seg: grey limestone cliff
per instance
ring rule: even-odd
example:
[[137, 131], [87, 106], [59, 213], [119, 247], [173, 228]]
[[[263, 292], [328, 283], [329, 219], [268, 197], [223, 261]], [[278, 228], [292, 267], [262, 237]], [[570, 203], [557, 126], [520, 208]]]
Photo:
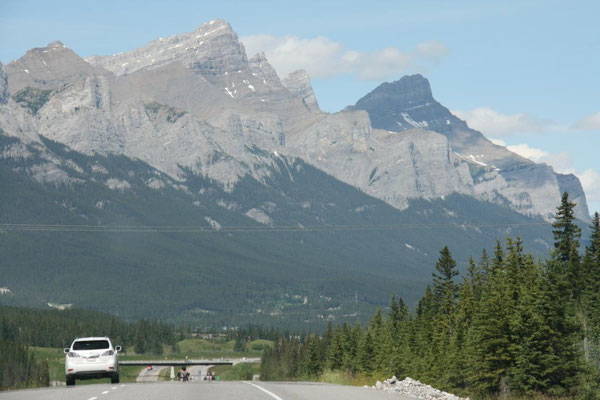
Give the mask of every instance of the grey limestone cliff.
[[297, 94], [302, 100], [305, 106], [312, 111], [320, 111], [316, 97], [313, 91], [308, 73], [304, 70], [298, 70], [289, 74], [282, 82], [285, 87], [293, 93]]
[[78, 78], [91, 75], [102, 75], [109, 74], [108, 71], [94, 67], [86, 62], [61, 42], [56, 41], [49, 44], [47, 47], [31, 49], [22, 57], [6, 65], [5, 69], [8, 79], [9, 91], [13, 94], [26, 87], [32, 87], [40, 89], [57, 89]]
[[540, 215], [547, 219], [551, 218], [560, 200], [560, 194], [566, 190], [577, 201], [576, 216], [584, 220], [589, 220], [587, 205], [581, 184], [574, 175], [567, 176], [555, 173], [550, 166], [535, 163], [491, 142], [480, 132], [474, 130], [434, 99], [428, 80], [419, 74], [405, 77], [395, 82], [384, 83], [362, 98], [351, 108], [368, 111], [373, 127], [395, 132], [400, 132], [416, 128], [430, 129], [446, 136], [454, 152], [472, 167], [475, 188], [475, 192], [479, 198], [500, 203], [507, 203], [516, 210], [528, 215]]
[[358, 188], [370, 195], [383, 200], [401, 210], [407, 207], [411, 198], [437, 198], [453, 193], [459, 193], [473, 195], [473, 187], [467, 164], [453, 154], [446, 137], [438, 133], [417, 129], [400, 133], [371, 129], [367, 113], [360, 111], [346, 111], [330, 115], [300, 135], [289, 139], [286, 150], [341, 180]]
[[[186, 190], [185, 177], [190, 172], [213, 180], [230, 192], [246, 175], [266, 185], [280, 155], [300, 158], [334, 177], [400, 209], [407, 207], [411, 199], [433, 199], [456, 193], [507, 206], [524, 214], [551, 218], [562, 191], [568, 190], [580, 204], [578, 217], [586, 217], [585, 195], [576, 177], [555, 174], [550, 167], [536, 164], [488, 141], [480, 132], [474, 131], [434, 99], [428, 81], [420, 75], [406, 77], [396, 82], [383, 84], [347, 110], [333, 114], [324, 113], [319, 108], [306, 71], [296, 71], [282, 81], [263, 53], [248, 59], [243, 46], [229, 24], [220, 19], [200, 25], [195, 31], [155, 40], [143, 47], [119, 54], [89, 57], [85, 61], [58, 41], [30, 52], [0, 69], [0, 102], [4, 101], [4, 111], [0, 113], [0, 126], [8, 135], [25, 136], [34, 142], [38, 133], [86, 154], [120, 154], [143, 161], [181, 182], [181, 189]], [[17, 103], [9, 98], [6, 87], [11, 94], [26, 92]], [[125, 184], [118, 190], [128, 190]]]
[[455, 116], [445, 107], [434, 99], [429, 82], [425, 77], [418, 75], [406, 76], [397, 81], [389, 83], [385, 82], [357, 101], [356, 105], [348, 108], [364, 110], [368, 112], [374, 128], [398, 132], [410, 129], [419, 128], [432, 130], [443, 134], [447, 136], [454, 151], [462, 155], [475, 157], [477, 161], [492, 166], [500, 168], [517, 164], [531, 164], [532, 162], [508, 150], [502, 146], [495, 145], [485, 138], [482, 133], [469, 128], [466, 123]]
[[154, 40], [145, 46], [128, 52], [104, 56], [93, 56], [85, 59], [89, 64], [104, 68], [118, 75], [130, 74], [142, 69], [155, 68], [177, 61], [207, 77], [219, 76], [225, 73], [235, 73], [247, 64], [247, 59], [245, 50], [237, 38], [236, 34], [228, 23], [222, 20], [216, 19], [201, 25], [194, 31]]

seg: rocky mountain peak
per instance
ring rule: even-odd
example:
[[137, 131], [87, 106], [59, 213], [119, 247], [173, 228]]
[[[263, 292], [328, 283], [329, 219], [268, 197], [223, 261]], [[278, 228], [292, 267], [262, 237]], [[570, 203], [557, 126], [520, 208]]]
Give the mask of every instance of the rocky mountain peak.
[[86, 62], [74, 52], [59, 41], [55, 41], [50, 43], [45, 47], [31, 49], [22, 57], [10, 63], [5, 66], [5, 71], [8, 77], [9, 92], [14, 93], [28, 86], [40, 89], [54, 89], [62, 86], [66, 83], [71, 81], [76, 77], [88, 74], [106, 74], [106, 71], [95, 68]]
[[313, 91], [309, 76], [307, 71], [301, 69], [291, 73], [285, 78], [282, 81], [283, 86], [301, 98], [305, 106], [311, 111], [319, 111], [318, 103], [315, 95]]
[[368, 94], [359, 100], [356, 105], [360, 108], [360, 105], [368, 102], [385, 100], [409, 108], [413, 106], [423, 105], [434, 100], [429, 82], [426, 78], [419, 74], [414, 75], [404, 76], [399, 80], [391, 83], [385, 82]]
[[264, 53], [257, 53], [256, 55], [248, 60], [250, 71], [264, 81], [264, 84], [276, 88], [280, 88], [282, 84], [276, 71], [268, 61]]
[[[490, 142], [480, 132], [474, 131], [433, 98], [430, 83], [421, 75], [406, 76], [396, 82], [384, 83], [362, 98], [347, 112], [329, 114], [320, 111], [307, 73], [301, 69], [281, 80], [262, 52], [248, 59], [243, 45], [227, 22], [218, 19], [200, 25], [193, 31], [155, 40], [129, 52], [88, 58], [86, 62], [58, 41], [45, 47], [30, 50], [26, 55], [4, 67], [5, 81], [0, 68], [0, 101], [7, 100], [6, 85], [10, 94], [30, 86], [36, 96], [36, 109], [21, 101], [12, 108], [27, 107], [31, 110], [31, 123], [41, 135], [83, 152], [115, 153], [135, 157], [178, 179], [183, 172], [182, 166], [222, 184], [228, 190], [232, 190], [242, 177], [247, 175], [262, 183], [280, 154], [302, 159], [340, 180], [401, 209], [407, 207], [409, 199], [438, 197], [459, 193], [493, 202], [507, 203], [518, 212], [550, 218], [562, 191], [568, 189], [586, 214], [585, 196], [576, 177], [556, 175], [550, 167], [536, 164]], [[0, 107], [0, 117], [15, 118]], [[119, 75], [113, 79], [105, 79], [113, 74]]]
[[46, 49], [51, 48], [66, 48], [66, 47], [61, 41], [57, 40], [52, 42], [47, 45]]
[[232, 32], [233, 32], [233, 30], [231, 26], [228, 22], [224, 20], [219, 18], [216, 18], [212, 20], [201, 24], [193, 31], [203, 33], [207, 30], [219, 28], [220, 29], [226, 29]]
[[[496, 184], [503, 186], [502, 195], [510, 200], [514, 207], [522, 213], [543, 216], [550, 219], [556, 207], [556, 201], [562, 192], [568, 189], [569, 193], [578, 200], [577, 216], [582, 219], [588, 218], [585, 196], [578, 180], [556, 174], [549, 166], [539, 165], [489, 141], [481, 132], [469, 128], [466, 122], [456, 117], [445, 107], [434, 99], [429, 82], [426, 78], [418, 74], [404, 77], [398, 81], [382, 84], [358, 101], [355, 106], [347, 107], [351, 110], [363, 110], [368, 112], [372, 127], [393, 132], [400, 132], [418, 129], [425, 129], [440, 133], [447, 137], [453, 153], [460, 159], [470, 164], [472, 169], [480, 169], [490, 176], [478, 175], [475, 180], [475, 190], [491, 186], [490, 181], [497, 180]], [[508, 189], [504, 183], [497, 182], [511, 182], [512, 188]], [[525, 192], [527, 197], [526, 201], [522, 200]]]
[[130, 74], [136, 71], [144, 69], [153, 69], [177, 61], [189, 68], [203, 75], [210, 81], [214, 81], [216, 77], [248, 68], [248, 62], [244, 46], [239, 42], [237, 34], [233, 31], [229, 23], [220, 19], [216, 19], [200, 25], [193, 31], [154, 40], [145, 46], [127, 52], [104, 56], [93, 56], [86, 59], [90, 64], [108, 69], [118, 75]]
[[358, 101], [351, 109], [358, 109], [367, 111], [371, 119], [372, 125], [375, 128], [398, 132], [410, 129], [419, 128], [429, 129], [444, 133], [450, 129], [451, 125], [456, 124], [463, 126], [465, 124], [455, 117], [444, 107], [433, 98], [431, 87], [428, 80], [419, 74], [402, 77], [399, 81], [383, 83]]

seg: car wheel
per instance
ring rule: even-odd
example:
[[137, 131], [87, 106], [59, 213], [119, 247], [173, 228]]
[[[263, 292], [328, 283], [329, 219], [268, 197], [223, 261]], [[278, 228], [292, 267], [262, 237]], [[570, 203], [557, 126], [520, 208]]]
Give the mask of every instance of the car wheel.
[[71, 386], [75, 385], [75, 379], [76, 378], [72, 377], [67, 376], [66, 379], [66, 384], [67, 386]]
[[111, 383], [114, 384], [119, 383], [120, 381], [118, 373], [117, 375], [113, 375], [111, 378]]

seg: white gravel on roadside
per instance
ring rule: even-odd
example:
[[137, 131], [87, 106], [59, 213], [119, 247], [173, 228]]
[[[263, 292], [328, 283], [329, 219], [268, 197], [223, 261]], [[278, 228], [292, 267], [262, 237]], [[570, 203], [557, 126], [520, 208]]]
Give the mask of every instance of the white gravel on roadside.
[[470, 400], [437, 389], [408, 377], [401, 381], [399, 381], [394, 375], [392, 378], [388, 379], [383, 382], [377, 381], [374, 386], [366, 386], [366, 387], [387, 392], [424, 400]]

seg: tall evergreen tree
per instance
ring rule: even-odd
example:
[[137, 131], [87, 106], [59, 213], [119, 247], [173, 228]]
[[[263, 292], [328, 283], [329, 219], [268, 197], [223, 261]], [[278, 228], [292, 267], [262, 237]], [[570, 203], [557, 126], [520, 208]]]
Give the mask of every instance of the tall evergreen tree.
[[[449, 360], [445, 380], [448, 387], [457, 388], [464, 388], [467, 384], [466, 380], [467, 358], [465, 351], [467, 344], [468, 333], [471, 327], [473, 318], [475, 314], [477, 306], [477, 300], [475, 296], [472, 278], [466, 277], [461, 285], [458, 299], [455, 326], [451, 343], [447, 351]], [[471, 258], [469, 276], [475, 276], [478, 274], [472, 268], [474, 263]]]
[[331, 370], [336, 370], [341, 368], [343, 364], [344, 348], [344, 339], [343, 331], [339, 325], [335, 330], [328, 348], [326, 367]]
[[564, 300], [565, 280], [555, 272], [561, 269], [553, 265], [558, 260], [550, 260], [542, 279], [542, 288], [536, 304], [536, 312], [542, 320], [541, 326], [545, 337], [544, 355], [541, 364], [544, 378], [547, 382], [547, 392], [553, 395], [566, 395], [569, 389], [573, 389], [577, 385], [581, 370], [579, 349], [580, 327], [577, 323], [574, 311], [573, 303]]
[[323, 368], [320, 349], [319, 348], [319, 338], [315, 335], [311, 335], [306, 338], [306, 342], [304, 348], [305, 350], [302, 365], [302, 369], [305, 374], [311, 377], [315, 377], [319, 375]]
[[469, 332], [470, 336], [469, 341], [472, 347], [470, 351], [470, 363], [468, 371], [468, 382], [475, 390], [482, 394], [497, 393], [507, 388], [512, 360], [509, 347], [511, 338], [509, 307], [506, 286], [506, 269], [504, 259], [504, 252], [499, 240], [496, 245], [490, 271], [486, 279], [486, 283], [480, 303], [473, 318], [473, 326]]
[[586, 361], [590, 361], [593, 353], [596, 359], [600, 357], [600, 252], [600, 216], [597, 211], [594, 215], [592, 224], [590, 227], [591, 231], [588, 246], [586, 246], [585, 255], [582, 263], [583, 283], [584, 281], [582, 308], [583, 306], [583, 318], [582, 322], [584, 335], [584, 353]]
[[581, 235], [581, 229], [574, 223], [575, 219], [574, 212], [575, 203], [569, 201], [569, 196], [567, 192], [562, 195], [561, 202], [558, 208], [553, 225], [554, 245], [555, 249], [553, 253], [553, 258], [556, 262], [552, 265], [557, 268], [557, 274], [561, 275], [566, 281], [566, 286], [567, 293], [575, 299], [578, 299], [581, 289], [581, 278], [579, 248], [579, 239]]
[[357, 321], [353, 328], [351, 329], [349, 337], [347, 341], [347, 351], [344, 352], [343, 361], [343, 368], [347, 371], [354, 373], [360, 370], [359, 349], [360, 343], [361, 345], [363, 335], [360, 320]]
[[434, 290], [434, 304], [436, 308], [436, 312], [441, 316], [442, 327], [447, 334], [451, 334], [452, 324], [452, 318], [454, 314], [455, 304], [458, 293], [458, 287], [454, 280], [458, 273], [455, 262], [447, 246], [440, 251], [440, 257], [436, 263], [435, 269], [438, 271], [433, 273]]
[[548, 329], [544, 325], [541, 313], [537, 306], [541, 295], [541, 270], [533, 261], [532, 257], [523, 257], [518, 284], [518, 294], [510, 322], [511, 339], [510, 350], [514, 363], [511, 367], [511, 388], [519, 393], [530, 394], [547, 389], [548, 379], [545, 374], [546, 364], [551, 359], [547, 357], [545, 350], [549, 345], [548, 340], [551, 339]]
[[[484, 282], [484, 278], [482, 268], [480, 264], [478, 265], [472, 257], [470, 257], [468, 262], [467, 273], [467, 278], [471, 287], [475, 301], [478, 301], [480, 297], [482, 288]], [[487, 253], [485, 253], [485, 254], [487, 258]]]
[[374, 371], [375, 367], [374, 363], [375, 355], [375, 350], [373, 347], [373, 332], [371, 329], [367, 329], [364, 335], [362, 335], [361, 340], [358, 351], [358, 357], [360, 368], [360, 370], [368, 374], [370, 374]]

